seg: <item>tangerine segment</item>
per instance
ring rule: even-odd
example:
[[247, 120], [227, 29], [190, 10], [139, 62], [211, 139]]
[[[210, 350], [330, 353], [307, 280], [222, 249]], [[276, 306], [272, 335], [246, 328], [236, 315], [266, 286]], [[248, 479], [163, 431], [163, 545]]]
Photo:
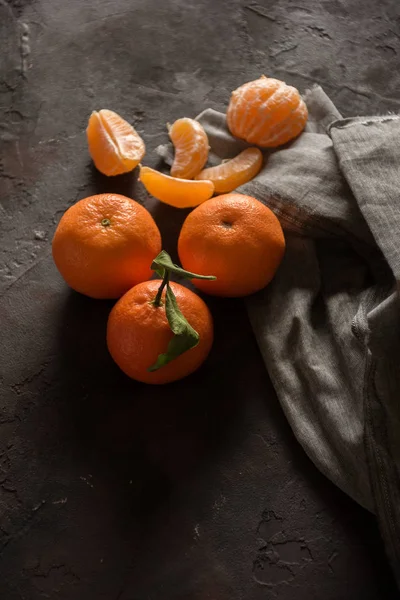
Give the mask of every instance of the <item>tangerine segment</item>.
[[169, 131], [169, 136], [175, 148], [175, 156], [173, 164], [171, 168], [171, 176], [184, 179], [192, 179], [202, 170], [208, 159], [209, 145], [207, 135], [200, 123], [194, 119], [186, 118], [181, 118], [174, 122]]
[[263, 157], [261, 151], [257, 148], [249, 148], [244, 150], [238, 155], [232, 159], [222, 163], [219, 165], [205, 169], [196, 176], [196, 180], [201, 180], [206, 179], [214, 182], [215, 193], [227, 193], [246, 183], [255, 177], [262, 167]]
[[227, 112], [227, 123], [231, 133], [235, 136], [262, 147], [274, 147], [284, 144], [298, 135], [304, 129], [308, 116], [307, 108], [297, 89], [279, 80], [263, 76], [259, 79], [247, 83], [241, 86], [233, 92], [231, 98]]
[[97, 169], [104, 174], [110, 176], [117, 175], [131, 171], [138, 165], [145, 153], [145, 145], [142, 139], [133, 127], [126, 121], [116, 113], [110, 110], [103, 109], [98, 112], [93, 111], [89, 119], [88, 126], [86, 131], [88, 140], [89, 152]]
[[210, 198], [214, 192], [214, 184], [209, 180], [197, 181], [176, 178], [166, 175], [148, 167], [141, 167], [140, 172], [140, 180], [151, 195], [163, 202], [177, 208], [188, 208], [197, 206]]

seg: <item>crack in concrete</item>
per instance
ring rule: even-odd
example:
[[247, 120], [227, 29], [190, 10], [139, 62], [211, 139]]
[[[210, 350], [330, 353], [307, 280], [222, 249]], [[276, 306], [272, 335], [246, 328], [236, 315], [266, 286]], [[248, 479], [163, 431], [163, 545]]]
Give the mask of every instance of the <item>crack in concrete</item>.
[[50, 362], [50, 360], [46, 360], [48, 361], [43, 362], [39, 368], [35, 372], [28, 376], [27, 376], [21, 381], [10, 385], [10, 387], [17, 395], [21, 395], [23, 392], [23, 388], [33, 382], [41, 376], [46, 369]]
[[269, 15], [264, 12], [265, 8], [257, 4], [251, 4], [249, 5], [245, 5], [244, 8], [256, 14], [257, 15], [262, 17], [272, 22], [277, 22], [277, 18], [273, 17]]
[[49, 250], [40, 257], [31, 265], [21, 273], [17, 276], [15, 278], [0, 294], [0, 299], [4, 298], [13, 287], [17, 283], [39, 264], [48, 258], [51, 254], [51, 250]]

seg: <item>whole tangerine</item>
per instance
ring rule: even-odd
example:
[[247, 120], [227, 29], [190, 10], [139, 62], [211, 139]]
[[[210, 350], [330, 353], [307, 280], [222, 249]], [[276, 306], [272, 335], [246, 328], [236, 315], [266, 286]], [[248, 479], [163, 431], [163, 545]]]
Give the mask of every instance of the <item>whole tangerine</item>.
[[151, 265], [154, 258], [161, 251], [161, 236], [157, 226], [149, 212], [136, 201], [118, 194], [99, 194], [80, 200], [66, 211], [59, 222], [53, 239], [52, 248], [54, 261], [59, 271], [65, 280], [74, 290], [91, 297], [100, 299], [118, 298], [133, 286], [150, 278], [152, 274]]
[[230, 193], [215, 197], [200, 205], [188, 215], [182, 227], [178, 242], [178, 251], [180, 260], [185, 270], [201, 274], [212, 273], [216, 276], [216, 280], [195, 280], [195, 284], [200, 290], [213, 295], [232, 297], [246, 296], [263, 288], [271, 281], [284, 255], [285, 243], [283, 232], [279, 221], [272, 211], [253, 197], [236, 193]]
[[154, 372], [149, 370], [156, 361], [159, 355], [165, 352], [173, 336], [165, 311], [165, 289], [161, 296], [162, 302], [156, 306], [155, 299], [160, 287], [160, 280], [150, 280], [137, 285], [128, 291], [114, 306], [109, 316], [107, 328], [107, 343], [110, 354], [119, 367], [130, 377], [141, 382], [153, 384], [164, 384], [183, 378], [198, 369], [209, 354], [213, 341], [213, 323], [211, 313], [202, 299], [190, 290], [174, 282], [169, 283], [181, 312], [199, 336], [198, 344]]
[[227, 112], [227, 123], [232, 135], [245, 140], [249, 143], [264, 147], [276, 147], [284, 144], [299, 135], [306, 125], [308, 114], [307, 108], [297, 89], [279, 80], [263, 76], [258, 79], [244, 84], [235, 90], [232, 94]]

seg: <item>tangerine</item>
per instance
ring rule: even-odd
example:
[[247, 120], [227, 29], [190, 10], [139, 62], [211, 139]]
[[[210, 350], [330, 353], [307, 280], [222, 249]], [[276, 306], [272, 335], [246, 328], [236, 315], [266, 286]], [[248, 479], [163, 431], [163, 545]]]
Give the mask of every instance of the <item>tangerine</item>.
[[215, 193], [226, 193], [230, 192], [254, 178], [260, 170], [262, 166], [263, 158], [261, 151], [257, 148], [249, 148], [244, 150], [237, 156], [229, 160], [223, 162], [219, 165], [202, 170], [194, 179], [199, 180], [206, 179], [212, 181], [214, 185]]
[[74, 290], [94, 298], [118, 298], [133, 286], [150, 278], [152, 274], [151, 263], [161, 249], [161, 236], [157, 226], [149, 212], [137, 202], [124, 196], [116, 194], [100, 194], [83, 199], [72, 206], [64, 213], [57, 227], [52, 244], [53, 258], [58, 269], [65, 280]]
[[174, 282], [169, 283], [181, 311], [191, 326], [199, 335], [198, 344], [157, 370], [150, 370], [160, 354], [165, 352], [173, 336], [166, 314], [165, 305], [165, 289], [162, 294], [162, 302], [156, 307], [155, 300], [160, 287], [160, 280], [150, 280], [137, 285], [127, 292], [115, 305], [110, 314], [107, 327], [107, 343], [110, 354], [119, 367], [130, 377], [141, 382], [155, 384], [164, 384], [183, 378], [196, 370], [204, 361], [208, 355], [213, 341], [213, 322], [209, 309], [202, 299], [190, 290]]
[[113, 176], [131, 171], [136, 167], [145, 154], [145, 145], [142, 139], [133, 127], [118, 114], [110, 110], [103, 109], [98, 112], [94, 111], [90, 116], [86, 132], [87, 136], [89, 151], [97, 169], [104, 174], [108, 176]]
[[272, 211], [253, 197], [236, 193], [230, 193], [213, 198], [198, 207], [188, 215], [182, 227], [178, 242], [178, 251], [181, 263], [185, 270], [201, 274], [212, 272], [216, 280], [196, 280], [195, 284], [200, 290], [213, 295], [232, 297], [246, 296], [263, 288], [271, 281], [283, 257], [285, 246], [284, 235], [279, 221]]
[[209, 149], [208, 137], [202, 126], [198, 121], [188, 118], [182, 118], [175, 121], [173, 125], [169, 128], [169, 136], [174, 146], [175, 152], [174, 161], [171, 168], [171, 176], [184, 179], [191, 179], [199, 173], [207, 162]]
[[297, 89], [279, 80], [263, 76], [257, 80], [246, 83], [235, 90], [232, 94], [227, 112], [227, 123], [232, 135], [245, 140], [249, 143], [264, 147], [278, 147], [299, 135], [306, 125], [308, 114], [307, 108]]
[[210, 181], [205, 180], [201, 181], [196, 181], [184, 179], [180, 179], [166, 175], [148, 167], [141, 167], [139, 180], [142, 182], [148, 192], [156, 198], [161, 201], [177, 208], [188, 208], [197, 206], [212, 196], [214, 192], [214, 184]]

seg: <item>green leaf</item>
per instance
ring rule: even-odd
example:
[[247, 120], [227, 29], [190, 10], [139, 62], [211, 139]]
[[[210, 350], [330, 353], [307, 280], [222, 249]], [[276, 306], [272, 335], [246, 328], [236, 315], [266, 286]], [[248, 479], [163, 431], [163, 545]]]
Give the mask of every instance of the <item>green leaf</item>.
[[165, 275], [165, 269], [161, 267], [153, 269], [153, 262], [152, 267], [152, 268], [157, 274], [161, 279], [163, 279]]
[[196, 346], [199, 342], [199, 335], [191, 326], [180, 311], [177, 301], [169, 283], [171, 273], [190, 279], [200, 279], [213, 280], [217, 277], [200, 275], [184, 270], [173, 263], [167, 252], [161, 251], [152, 263], [151, 268], [163, 279], [153, 303], [155, 307], [160, 308], [163, 291], [166, 287], [165, 304], [165, 309], [168, 322], [171, 329], [174, 335], [169, 344], [166, 352], [159, 355], [155, 364], [148, 369], [150, 372], [155, 371], [167, 364], [185, 352]]
[[167, 364], [185, 352], [196, 346], [199, 342], [199, 335], [190, 325], [180, 310], [175, 296], [168, 282], [166, 292], [166, 299], [165, 308], [168, 321], [174, 336], [168, 345], [167, 352], [159, 355], [155, 364], [148, 369], [151, 372], [155, 371]]
[[162, 250], [158, 256], [154, 260], [151, 266], [151, 268], [159, 274], [160, 274], [159, 269], [167, 270], [183, 277], [190, 279], [214, 280], [217, 278], [211, 275], [207, 276], [196, 274], [185, 270], [179, 267], [173, 263], [169, 255], [166, 251]]

